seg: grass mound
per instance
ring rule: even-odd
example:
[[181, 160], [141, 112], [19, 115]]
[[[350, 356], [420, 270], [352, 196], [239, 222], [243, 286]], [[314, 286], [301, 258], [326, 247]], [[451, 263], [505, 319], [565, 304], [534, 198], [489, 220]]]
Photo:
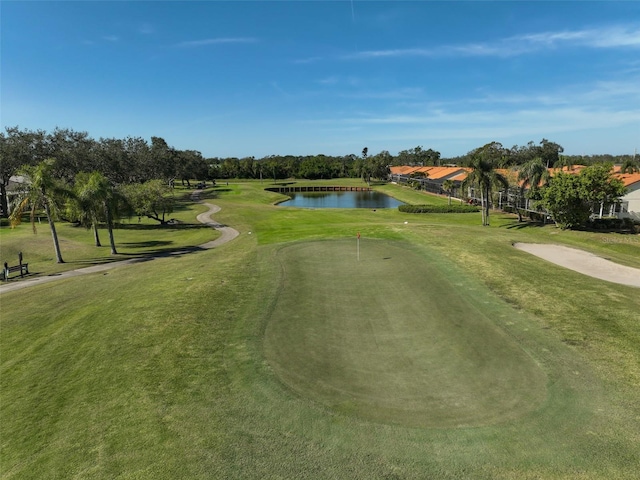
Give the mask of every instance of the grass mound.
[[489, 313], [467, 299], [464, 294], [438, 266], [428, 263], [424, 257], [407, 245], [399, 242], [367, 240], [362, 242], [360, 260], [356, 260], [356, 242], [341, 240], [303, 243], [281, 249], [279, 256], [283, 272], [281, 290], [266, 330], [265, 354], [280, 378], [299, 394], [318, 401], [336, 410], [374, 421], [432, 427], [485, 425], [516, 418], [536, 408], [546, 396], [545, 375], [529, 355], [491, 320]]

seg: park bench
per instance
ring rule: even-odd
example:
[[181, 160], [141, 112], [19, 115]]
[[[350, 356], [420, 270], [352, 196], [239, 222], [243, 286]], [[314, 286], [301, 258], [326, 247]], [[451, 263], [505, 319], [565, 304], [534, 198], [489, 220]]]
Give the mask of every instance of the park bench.
[[23, 277], [24, 275], [29, 273], [28, 268], [28, 263], [23, 263], [22, 258], [22, 252], [20, 252], [18, 256], [19, 260], [19, 265], [9, 266], [7, 262], [5, 262], [2, 271], [0, 272], [3, 280], [8, 281], [10, 274], [17, 272], [20, 272], [20, 276]]

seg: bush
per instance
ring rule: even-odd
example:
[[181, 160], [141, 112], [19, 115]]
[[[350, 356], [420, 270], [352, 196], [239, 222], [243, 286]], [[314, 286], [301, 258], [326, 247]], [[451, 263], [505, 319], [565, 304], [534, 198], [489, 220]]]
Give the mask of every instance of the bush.
[[594, 218], [589, 220], [586, 225], [587, 229], [605, 231], [615, 231], [636, 233], [636, 223], [630, 218], [604, 217], [606, 218]]
[[400, 212], [407, 213], [474, 213], [480, 211], [479, 207], [470, 205], [400, 205], [398, 208]]

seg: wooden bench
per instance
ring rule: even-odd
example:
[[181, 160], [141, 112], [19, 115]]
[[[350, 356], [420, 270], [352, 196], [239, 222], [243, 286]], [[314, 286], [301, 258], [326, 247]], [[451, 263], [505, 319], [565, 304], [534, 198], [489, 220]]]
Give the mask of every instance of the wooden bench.
[[8, 281], [10, 274], [16, 272], [20, 272], [20, 276], [22, 277], [26, 274], [29, 274], [28, 267], [28, 263], [22, 263], [23, 256], [22, 258], [22, 252], [19, 252], [18, 259], [20, 264], [13, 266], [9, 266], [7, 262], [5, 262], [2, 271], [0, 272], [3, 280]]
[[16, 272], [20, 272], [20, 276], [23, 277], [24, 275], [29, 273], [28, 268], [28, 263], [20, 264], [22, 265], [8, 266], [5, 262], [5, 266], [2, 271], [3, 280], [8, 280], [10, 274]]

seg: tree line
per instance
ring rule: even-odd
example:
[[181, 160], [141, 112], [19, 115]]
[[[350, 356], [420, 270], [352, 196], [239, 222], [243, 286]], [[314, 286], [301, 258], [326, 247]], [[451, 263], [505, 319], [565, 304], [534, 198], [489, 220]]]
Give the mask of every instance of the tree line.
[[215, 157], [205, 158], [198, 150], [181, 150], [169, 145], [165, 139], [154, 136], [148, 141], [139, 137], [93, 139], [88, 133], [66, 128], [57, 128], [52, 131], [21, 129], [17, 126], [6, 128], [0, 135], [0, 208], [5, 215], [8, 211], [6, 188], [10, 179], [22, 165], [35, 165], [48, 158], [57, 159], [51, 174], [72, 184], [78, 172], [101, 172], [113, 185], [140, 184], [157, 178], [172, 187], [177, 180], [189, 186], [191, 180], [201, 181], [233, 178], [281, 180], [287, 178], [323, 179], [351, 177], [367, 181], [372, 178], [385, 179], [391, 166], [404, 165], [437, 166], [442, 165], [471, 166], [480, 149], [485, 157], [489, 157], [496, 168], [508, 168], [525, 164], [535, 158], [540, 158], [548, 169], [576, 164], [589, 165], [602, 162], [621, 163], [632, 159], [632, 155], [619, 155], [565, 156], [561, 145], [543, 138], [537, 145], [532, 141], [523, 146], [504, 147], [500, 142], [492, 142], [458, 157], [443, 158], [438, 151], [420, 146], [400, 151], [396, 156], [385, 150], [371, 155], [366, 146], [359, 155], [352, 153], [336, 156], [320, 154], [303, 156], [287, 155], [270, 155], [260, 158]]

